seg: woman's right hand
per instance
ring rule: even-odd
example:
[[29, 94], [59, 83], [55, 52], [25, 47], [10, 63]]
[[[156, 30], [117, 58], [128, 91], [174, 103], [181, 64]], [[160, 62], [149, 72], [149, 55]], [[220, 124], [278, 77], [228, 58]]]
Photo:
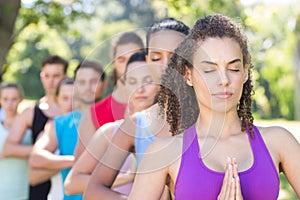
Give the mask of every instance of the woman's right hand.
[[223, 181], [222, 187], [220, 193], [218, 197], [218, 200], [243, 200], [242, 193], [241, 194], [240, 180], [238, 174], [237, 164], [234, 158], [228, 158], [228, 163], [227, 161], [225, 175]]

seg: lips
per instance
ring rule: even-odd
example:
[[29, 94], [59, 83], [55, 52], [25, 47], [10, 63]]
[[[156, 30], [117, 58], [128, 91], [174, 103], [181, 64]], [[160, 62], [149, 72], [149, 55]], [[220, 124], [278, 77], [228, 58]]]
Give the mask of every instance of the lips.
[[145, 96], [139, 96], [134, 98], [137, 100], [142, 101], [147, 99], [147, 97]]
[[225, 99], [229, 98], [234, 94], [231, 92], [219, 92], [215, 93], [212, 95], [218, 98]]

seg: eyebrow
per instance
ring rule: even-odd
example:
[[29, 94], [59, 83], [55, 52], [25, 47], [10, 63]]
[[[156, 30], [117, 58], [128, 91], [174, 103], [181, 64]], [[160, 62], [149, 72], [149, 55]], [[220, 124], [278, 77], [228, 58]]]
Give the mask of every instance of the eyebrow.
[[[213, 65], [217, 65], [217, 64], [211, 61], [207, 61], [205, 60], [200, 62], [203, 63]], [[232, 64], [237, 62], [241, 62], [241, 59], [237, 58], [238, 59], [235, 59], [229, 62], [228, 64]]]

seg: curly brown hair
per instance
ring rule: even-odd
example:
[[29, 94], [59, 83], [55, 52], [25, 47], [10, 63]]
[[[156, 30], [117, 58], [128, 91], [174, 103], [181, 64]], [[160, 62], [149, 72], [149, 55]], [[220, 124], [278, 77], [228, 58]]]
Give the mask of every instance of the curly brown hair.
[[220, 14], [212, 14], [198, 20], [195, 24], [190, 33], [179, 46], [178, 46], [170, 60], [168, 67], [162, 77], [162, 85], [158, 94], [158, 102], [161, 108], [167, 112], [167, 121], [170, 125], [170, 130], [173, 135], [179, 134], [196, 122], [199, 114], [199, 109], [194, 89], [190, 86], [186, 84], [185, 73], [186, 75], [186, 67], [193, 69], [193, 56], [199, 46], [199, 41], [204, 41], [209, 38], [231, 38], [237, 42], [242, 50], [243, 60], [243, 65], [249, 64], [248, 73], [248, 79], [244, 84], [241, 98], [237, 106], [238, 115], [242, 122], [241, 126], [241, 130], [244, 131], [248, 128], [252, 137], [253, 137], [253, 118], [251, 108], [252, 101], [251, 96], [253, 93], [253, 87], [251, 78], [251, 74], [253, 67], [251, 63], [251, 56], [248, 47], [248, 41], [242, 30], [242, 27], [231, 19]]

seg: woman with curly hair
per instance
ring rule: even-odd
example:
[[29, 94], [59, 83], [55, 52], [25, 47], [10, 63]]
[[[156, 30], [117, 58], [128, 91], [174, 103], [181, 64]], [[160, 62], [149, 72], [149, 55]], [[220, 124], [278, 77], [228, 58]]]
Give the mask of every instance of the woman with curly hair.
[[[196, 23], [189, 34], [176, 50], [162, 79], [163, 88], [159, 92], [158, 100], [159, 104], [167, 113], [167, 120], [171, 127], [170, 131], [175, 136], [157, 140], [149, 147], [140, 164], [129, 199], [158, 199], [163, 191], [168, 175], [174, 183], [174, 199], [277, 199], [279, 192], [279, 173], [284, 172], [289, 182], [300, 198], [300, 158], [300, 145], [288, 131], [280, 127], [257, 127], [253, 125], [253, 119], [251, 111], [251, 102], [252, 86], [251, 77], [252, 65], [246, 37], [242, 31], [242, 27], [228, 17], [218, 14], [213, 14], [200, 19]], [[284, 149], [282, 144], [286, 144]]]
[[[84, 199], [88, 200], [97, 199], [111, 199], [126, 198], [126, 196], [116, 192], [111, 189], [117, 174], [129, 153], [134, 153], [138, 165], [149, 145], [159, 137], [170, 136], [168, 131], [169, 127], [164, 118], [159, 116], [159, 107], [155, 104], [149, 108], [140, 112], [136, 112], [133, 116], [127, 116], [112, 139], [110, 144], [92, 174], [88, 184], [84, 193]], [[173, 18], [166, 18], [154, 23], [147, 31], [146, 41], [147, 47], [147, 54], [146, 59], [150, 69], [152, 78], [156, 84], [160, 84], [160, 78], [163, 71], [165, 70], [169, 60], [175, 49], [188, 33], [190, 29], [184, 23]], [[168, 189], [166, 187], [166, 192], [161, 197], [161, 199], [168, 199], [169, 197]], [[162, 132], [161, 129], [167, 130]]]

